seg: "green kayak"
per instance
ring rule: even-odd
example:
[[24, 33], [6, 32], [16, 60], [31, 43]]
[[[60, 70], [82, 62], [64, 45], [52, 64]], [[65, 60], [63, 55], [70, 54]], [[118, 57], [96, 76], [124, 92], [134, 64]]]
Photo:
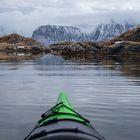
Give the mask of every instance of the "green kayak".
[[105, 138], [96, 131], [91, 124], [89, 120], [88, 120], [82, 116], [77, 112], [76, 112], [72, 106], [69, 102], [67, 96], [64, 94], [66, 93], [60, 93], [58, 100], [55, 106], [54, 106], [50, 109], [41, 115], [42, 118], [40, 119], [35, 127], [29, 134], [26, 138], [25, 136], [25, 140], [105, 140]]

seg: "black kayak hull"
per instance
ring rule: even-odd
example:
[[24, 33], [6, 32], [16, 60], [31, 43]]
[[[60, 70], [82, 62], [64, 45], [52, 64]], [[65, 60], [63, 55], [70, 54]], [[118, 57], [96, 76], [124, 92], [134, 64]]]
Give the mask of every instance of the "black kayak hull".
[[64, 120], [56, 120], [49, 122], [43, 126], [37, 128], [28, 139], [29, 140], [105, 140], [105, 138], [96, 131], [93, 127], [85, 125], [80, 122], [72, 120], [62, 119]]

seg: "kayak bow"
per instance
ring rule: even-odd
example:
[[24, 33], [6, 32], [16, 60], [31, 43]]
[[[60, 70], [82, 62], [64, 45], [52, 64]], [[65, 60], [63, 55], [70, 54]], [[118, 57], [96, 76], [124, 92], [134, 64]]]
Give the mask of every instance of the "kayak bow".
[[83, 117], [77, 112], [76, 112], [72, 106], [69, 102], [67, 97], [64, 93], [60, 93], [58, 100], [56, 105], [41, 115], [42, 118], [40, 119], [35, 127], [24, 140], [105, 140], [105, 138], [99, 134], [91, 124], [90, 121]]

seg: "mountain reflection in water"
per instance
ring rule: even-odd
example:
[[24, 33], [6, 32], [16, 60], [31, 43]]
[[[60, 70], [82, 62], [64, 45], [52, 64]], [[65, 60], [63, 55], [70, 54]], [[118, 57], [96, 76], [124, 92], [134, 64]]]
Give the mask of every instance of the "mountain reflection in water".
[[47, 69], [47, 65], [82, 65], [101, 65], [103, 69], [111, 69], [118, 70], [122, 72], [122, 74], [129, 76], [140, 77], [140, 56], [107, 56], [103, 56], [87, 55], [82, 55], [84, 56], [79, 55], [71, 56], [66, 56], [54, 55], [48, 54], [50, 55], [45, 55], [45, 56], [39, 59], [34, 63], [37, 64], [38, 64], [36, 68], [40, 70], [44, 70]]
[[18, 140], [23, 139], [39, 119], [40, 115], [56, 103], [57, 97], [60, 91], [65, 91], [68, 95], [71, 102], [77, 111], [92, 122], [94, 127], [108, 140], [139, 140], [140, 136], [139, 130], [140, 126], [140, 58], [135, 56], [125, 56], [121, 57], [117, 56], [102, 57], [92, 55], [82, 56], [63, 56], [47, 54], [48, 55], [41, 56], [37, 55], [27, 57], [19, 56], [14, 56], [14, 60], [8, 57], [8, 61], [3, 59], [0, 63], [0, 139], [5, 140]]

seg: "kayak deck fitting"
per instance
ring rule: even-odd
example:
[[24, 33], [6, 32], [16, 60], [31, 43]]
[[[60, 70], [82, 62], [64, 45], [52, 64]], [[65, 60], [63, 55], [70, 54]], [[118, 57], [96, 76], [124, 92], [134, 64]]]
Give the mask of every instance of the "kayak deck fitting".
[[72, 106], [69, 102], [67, 97], [64, 93], [60, 93], [58, 100], [56, 105], [40, 116], [43, 117], [39, 120], [37, 124], [34, 128], [24, 140], [105, 140], [105, 138], [96, 131], [91, 124], [90, 121], [83, 117], [77, 112], [76, 112]]

